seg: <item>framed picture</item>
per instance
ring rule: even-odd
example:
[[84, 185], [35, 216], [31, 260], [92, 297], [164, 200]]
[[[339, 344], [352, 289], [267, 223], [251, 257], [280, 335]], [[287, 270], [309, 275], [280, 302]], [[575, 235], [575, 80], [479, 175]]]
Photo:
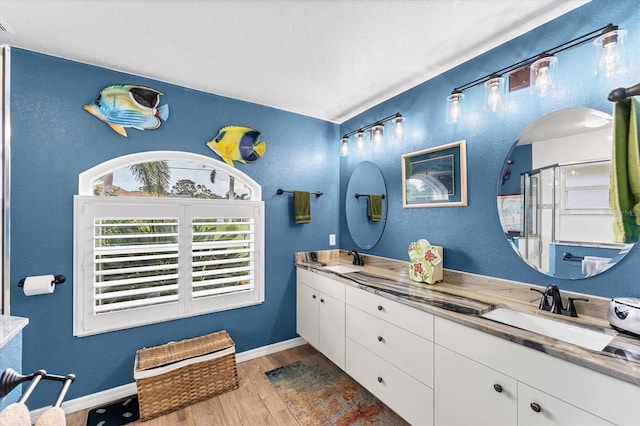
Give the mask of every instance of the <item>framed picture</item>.
[[460, 141], [403, 155], [402, 164], [403, 208], [424, 207], [450, 207], [467, 205], [467, 188], [466, 141]]
[[522, 195], [517, 194], [515, 195], [499, 195], [497, 198], [499, 218], [502, 226], [505, 233], [521, 233], [522, 227], [521, 221], [522, 201]]

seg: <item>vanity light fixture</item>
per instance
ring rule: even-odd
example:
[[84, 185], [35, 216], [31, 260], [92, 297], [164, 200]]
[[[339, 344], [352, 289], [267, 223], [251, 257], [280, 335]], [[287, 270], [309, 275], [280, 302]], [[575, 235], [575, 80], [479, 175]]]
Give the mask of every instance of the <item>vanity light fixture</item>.
[[495, 112], [499, 110], [503, 102], [502, 98], [504, 90], [505, 84], [504, 86], [505, 79], [497, 74], [493, 74], [491, 78], [484, 83], [486, 100], [485, 101], [485, 109], [491, 112]]
[[[363, 151], [364, 149], [364, 131], [360, 129], [356, 133], [356, 151]], [[346, 135], [345, 137], [343, 137], [343, 142], [345, 138], [349, 139]]]
[[349, 138], [347, 137], [343, 137], [342, 139], [340, 152], [340, 156], [343, 157], [347, 157], [349, 152], [348, 141], [349, 143]]
[[544, 53], [534, 62], [530, 65], [530, 83], [535, 89], [536, 95], [540, 97], [546, 97], [552, 90], [555, 87], [556, 75], [555, 71], [558, 59], [554, 56]]
[[602, 32], [602, 34], [593, 41], [594, 53], [598, 61], [594, 61], [596, 75], [600, 74], [608, 78], [620, 73], [626, 69], [626, 55], [623, 54], [624, 44], [626, 37], [627, 31], [623, 29], [619, 29], [617, 25], [609, 24]]
[[377, 123], [372, 127], [371, 132], [371, 139], [374, 146], [380, 146], [382, 143], [384, 135], [384, 125], [381, 123]]
[[393, 121], [395, 125], [395, 130], [394, 134], [396, 139], [401, 139], [404, 134], [404, 117], [398, 112], [394, 114], [350, 132], [344, 135], [341, 140], [341, 146], [340, 155], [344, 157], [348, 156], [349, 149], [348, 146], [350, 136], [356, 135], [356, 151], [363, 151], [365, 147], [365, 143], [364, 139], [365, 131], [370, 131], [370, 137], [373, 145], [378, 146], [382, 144], [384, 136], [384, 122]]
[[393, 119], [395, 126], [394, 138], [398, 141], [402, 140], [404, 137], [404, 124], [405, 118], [402, 116], [398, 114]]
[[462, 108], [461, 103], [464, 99], [464, 95], [460, 90], [455, 89], [447, 98], [447, 110], [446, 115], [447, 119], [447, 123], [453, 124], [457, 123], [460, 119], [462, 115]]
[[534, 56], [527, 58], [463, 85], [455, 88], [447, 98], [446, 123], [456, 124], [461, 119], [462, 113], [461, 102], [464, 98], [463, 92], [476, 86], [484, 84], [486, 94], [485, 107], [488, 111], [495, 112], [500, 108], [503, 103], [502, 89], [507, 78], [509, 82], [509, 92], [531, 86], [535, 87], [535, 94], [541, 98], [549, 95], [555, 84], [557, 77], [558, 54], [592, 41], [596, 53], [594, 63], [597, 74], [609, 77], [624, 70], [625, 54], [621, 51], [623, 42], [626, 37], [626, 31], [611, 23], [607, 25], [561, 44]]

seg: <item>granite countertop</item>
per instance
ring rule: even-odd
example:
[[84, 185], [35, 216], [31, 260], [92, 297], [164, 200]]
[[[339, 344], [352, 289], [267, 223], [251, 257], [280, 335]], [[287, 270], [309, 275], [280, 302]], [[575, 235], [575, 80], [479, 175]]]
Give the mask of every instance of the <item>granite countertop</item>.
[[28, 323], [28, 319], [26, 318], [4, 315], [0, 315], [0, 349], [21, 331]]
[[[575, 304], [580, 317], [574, 318], [537, 310], [540, 295], [529, 288], [545, 289], [539, 286], [453, 271], [445, 270], [443, 282], [433, 285], [415, 282], [408, 277], [408, 262], [366, 255], [365, 266], [358, 272], [340, 273], [329, 270], [325, 267], [338, 264], [351, 266], [351, 259], [344, 250], [328, 250], [324, 251], [296, 253], [295, 265], [333, 278], [345, 283], [433, 314], [528, 347], [611, 376], [640, 386], [640, 339], [620, 332], [602, 351], [594, 351], [536, 333], [503, 324], [481, 317], [485, 313], [497, 307], [507, 307], [564, 322], [610, 333], [615, 333], [608, 323], [607, 316], [608, 299], [596, 297], [589, 295], [589, 303]], [[581, 295], [562, 291], [563, 298]]]

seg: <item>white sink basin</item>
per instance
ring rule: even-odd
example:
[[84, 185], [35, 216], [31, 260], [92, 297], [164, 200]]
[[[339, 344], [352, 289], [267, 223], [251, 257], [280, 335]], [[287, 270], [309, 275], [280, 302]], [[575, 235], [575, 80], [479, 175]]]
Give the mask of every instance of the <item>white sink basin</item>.
[[324, 266], [323, 269], [338, 273], [347, 273], [358, 272], [362, 270], [362, 268], [360, 267], [353, 267], [345, 265], [332, 265], [330, 266]]
[[506, 308], [497, 308], [482, 315], [482, 317], [508, 325], [537, 333], [596, 351], [600, 351], [606, 347], [617, 334], [613, 329], [608, 333], [601, 331], [594, 330], [566, 323], [535, 315]]

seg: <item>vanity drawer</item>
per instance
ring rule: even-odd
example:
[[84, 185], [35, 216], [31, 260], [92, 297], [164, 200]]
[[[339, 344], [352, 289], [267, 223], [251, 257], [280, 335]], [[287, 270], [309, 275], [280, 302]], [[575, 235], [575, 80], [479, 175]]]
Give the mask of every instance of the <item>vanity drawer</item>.
[[346, 317], [346, 336], [383, 358], [429, 387], [433, 387], [433, 343], [425, 339], [385, 321], [379, 319], [352, 306], [347, 306]]
[[606, 421], [587, 412], [531, 387], [523, 383], [518, 383], [518, 426], [525, 426], [530, 425], [534, 426], [555, 425], [588, 425], [592, 426], [601, 425], [612, 425], [612, 423]]
[[400, 303], [372, 293], [350, 286], [346, 286], [346, 303], [359, 309], [371, 315], [391, 323], [431, 341], [433, 341], [433, 315], [415, 308]]
[[341, 282], [324, 276], [317, 273], [314, 273], [302, 268], [297, 268], [297, 281], [317, 290], [338, 300], [344, 302], [345, 300], [345, 284]]
[[347, 337], [346, 342], [346, 372], [398, 414], [413, 425], [433, 425], [433, 390]]

